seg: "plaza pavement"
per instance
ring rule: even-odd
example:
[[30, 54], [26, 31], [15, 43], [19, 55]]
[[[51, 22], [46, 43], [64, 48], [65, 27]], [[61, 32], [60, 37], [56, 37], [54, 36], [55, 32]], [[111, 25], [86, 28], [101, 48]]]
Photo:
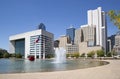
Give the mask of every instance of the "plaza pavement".
[[66, 71], [61, 71], [49, 72], [29, 73], [24, 73], [8, 74], [0, 74], [0, 79], [120, 79], [120, 60], [104, 60], [110, 62], [110, 64], [102, 66], [95, 67], [83, 69], [72, 70]]

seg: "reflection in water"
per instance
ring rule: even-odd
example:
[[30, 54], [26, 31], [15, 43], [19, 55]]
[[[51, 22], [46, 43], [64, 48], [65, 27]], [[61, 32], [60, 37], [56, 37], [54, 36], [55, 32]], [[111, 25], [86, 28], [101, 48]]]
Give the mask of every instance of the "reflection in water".
[[15, 73], [30, 72], [48, 72], [55, 71], [70, 70], [84, 68], [93, 67], [103, 65], [108, 64], [108, 62], [102, 61], [84, 60], [78, 60], [80, 59], [72, 60], [66, 60], [66, 63], [50, 63], [54, 61], [55, 60], [40, 60], [32, 61], [20, 59], [0, 59], [0, 73]]

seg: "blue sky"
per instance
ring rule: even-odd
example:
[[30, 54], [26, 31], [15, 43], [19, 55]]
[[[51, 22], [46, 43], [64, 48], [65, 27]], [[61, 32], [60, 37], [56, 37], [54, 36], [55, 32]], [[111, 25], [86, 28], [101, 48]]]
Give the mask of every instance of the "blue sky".
[[[79, 28], [81, 24], [82, 25], [87, 24], [87, 10], [91, 9], [95, 9], [100, 6], [101, 8], [102, 6], [102, 10], [106, 12], [110, 10], [120, 10], [120, 4], [119, 6], [120, 1], [118, 0], [0, 0], [0, 48], [9, 49], [9, 36], [12, 35], [21, 33], [29, 31], [35, 30], [37, 27], [41, 22], [45, 24], [47, 31], [51, 32], [55, 35], [54, 36], [56, 40], [60, 35], [65, 35], [66, 31], [66, 29], [70, 27], [70, 25], [72, 25], [76, 28]], [[116, 33], [118, 30], [113, 24], [110, 20], [108, 16], [107, 18], [108, 33], [108, 37], [109, 36]]]

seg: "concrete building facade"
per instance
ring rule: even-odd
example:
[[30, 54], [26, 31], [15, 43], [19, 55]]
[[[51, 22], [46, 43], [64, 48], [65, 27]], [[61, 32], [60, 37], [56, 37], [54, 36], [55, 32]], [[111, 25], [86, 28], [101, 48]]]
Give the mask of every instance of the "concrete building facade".
[[116, 33], [118, 34], [115, 35], [115, 42], [114, 49], [116, 53], [116, 55], [120, 55], [120, 31]]
[[105, 52], [104, 56], [105, 54], [106, 56], [107, 48], [107, 29], [106, 22], [105, 13], [106, 12], [102, 11], [101, 7], [96, 8], [98, 9], [92, 10], [88, 10], [87, 15], [88, 13], [88, 24], [84, 25], [81, 25], [80, 28], [75, 30], [75, 44], [79, 45], [79, 52], [82, 53], [87, 53], [93, 50], [96, 51], [94, 50], [99, 50], [103, 49]]
[[26, 58], [28, 58], [28, 56], [32, 55], [36, 58], [41, 58], [39, 59], [43, 58], [44, 59], [47, 55], [52, 54], [54, 53], [53, 48], [54, 42], [53, 44], [54, 40], [54, 35], [51, 33], [41, 29], [37, 30], [36, 30], [28, 32], [15, 35], [10, 36], [9, 39], [10, 43], [10, 47], [9, 51], [12, 53], [20, 53]]
[[96, 32], [95, 29], [96, 31], [95, 26], [83, 25], [85, 26], [81, 26], [82, 34], [82, 40], [81, 38], [82, 42], [87, 42], [87, 46], [91, 47], [89, 46], [95, 46], [96, 44], [96, 38], [95, 40], [96, 36]]
[[81, 42], [84, 41], [82, 40], [83, 38], [82, 34], [83, 36], [81, 28], [79, 28], [75, 30], [75, 40], [74, 38], [75, 42], [76, 46], [77, 45]]
[[72, 54], [75, 53], [79, 53], [78, 45], [73, 44], [75, 45], [71, 44], [67, 44], [66, 47], [66, 53]]
[[115, 35], [110, 35], [112, 36], [108, 37], [108, 41], [107, 39], [108, 43], [108, 52], [111, 52], [113, 50], [115, 43]]
[[69, 42], [70, 44], [69, 36], [62, 35], [58, 40], [59, 40], [59, 47], [64, 47], [62, 48], [66, 49], [66, 46]]
[[101, 10], [103, 9], [100, 7], [96, 8], [98, 9], [92, 10], [88, 10], [88, 25], [92, 25], [96, 26], [96, 45], [101, 46], [102, 46], [105, 52], [107, 52], [107, 27], [106, 23], [105, 12]]
[[100, 46], [93, 46], [89, 47], [87, 46], [87, 42], [83, 42], [79, 43], [79, 53], [81, 54], [85, 53], [84, 54], [90, 53], [88, 52], [100, 50], [103, 48]]

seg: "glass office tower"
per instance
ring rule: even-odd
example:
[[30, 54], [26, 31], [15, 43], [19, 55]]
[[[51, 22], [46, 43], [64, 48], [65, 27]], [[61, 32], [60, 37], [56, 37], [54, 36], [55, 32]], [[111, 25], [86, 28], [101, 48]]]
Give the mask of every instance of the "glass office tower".
[[66, 35], [69, 36], [71, 43], [74, 44], [75, 31], [75, 28], [71, 27], [67, 29], [66, 30]]
[[24, 56], [25, 48], [25, 39], [19, 39], [21, 40], [16, 40], [15, 43], [15, 53], [19, 53], [23, 56]]
[[46, 28], [44, 24], [42, 23], [41, 22], [38, 26], [38, 29], [41, 29], [46, 31]]

